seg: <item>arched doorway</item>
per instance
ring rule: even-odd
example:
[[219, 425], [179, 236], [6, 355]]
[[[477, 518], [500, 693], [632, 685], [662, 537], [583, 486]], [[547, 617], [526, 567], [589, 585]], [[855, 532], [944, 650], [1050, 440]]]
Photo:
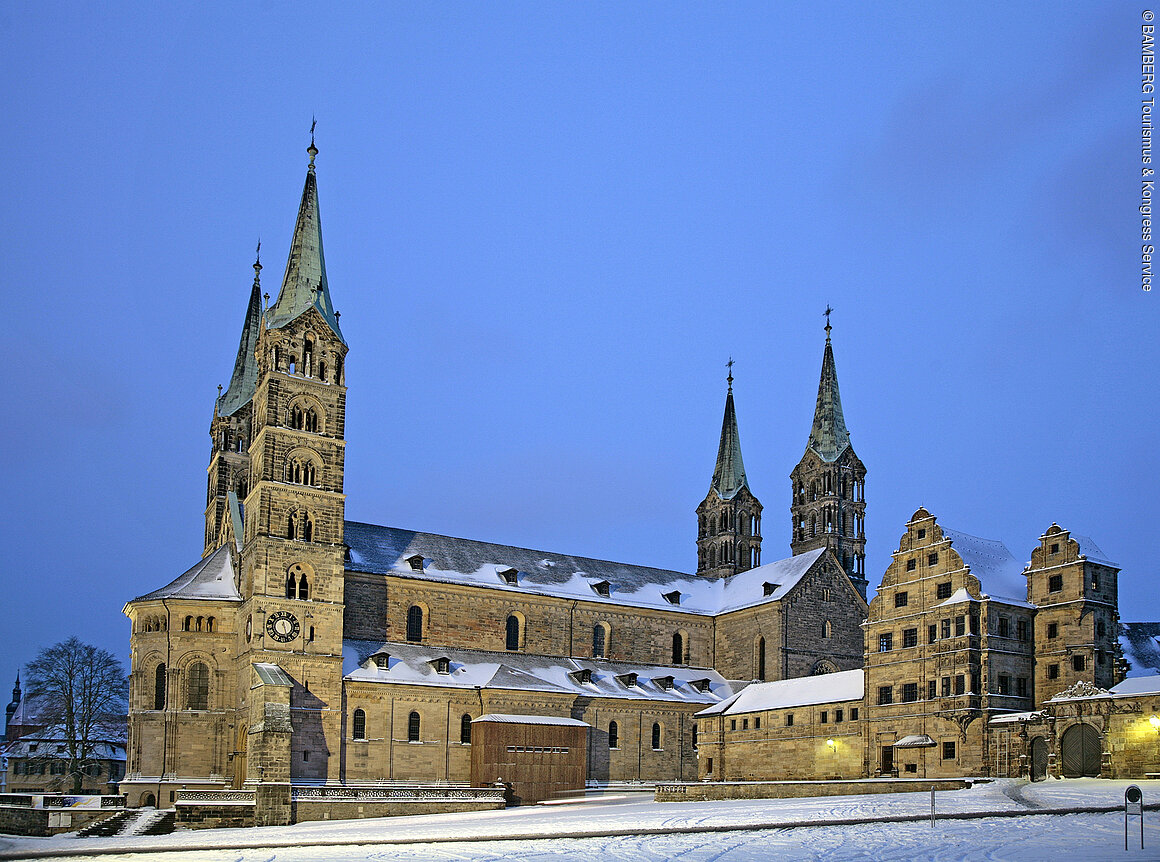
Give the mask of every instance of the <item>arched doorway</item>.
[[1080, 723], [1069, 727], [1062, 736], [1060, 743], [1063, 776], [1068, 778], [1077, 777], [1098, 777], [1100, 773], [1102, 750], [1099, 732], [1092, 725]]
[[233, 778], [233, 787], [240, 790], [243, 786], [247, 777], [247, 751], [248, 735], [246, 726], [242, 725], [237, 729], [235, 747], [232, 753], [234, 773]]
[[1047, 773], [1048, 751], [1046, 740], [1041, 736], [1037, 736], [1032, 739], [1030, 747], [1030, 780], [1039, 781], [1044, 779]]
[[156, 807], [156, 796], [152, 793], [146, 793], [141, 801], [141, 807]]

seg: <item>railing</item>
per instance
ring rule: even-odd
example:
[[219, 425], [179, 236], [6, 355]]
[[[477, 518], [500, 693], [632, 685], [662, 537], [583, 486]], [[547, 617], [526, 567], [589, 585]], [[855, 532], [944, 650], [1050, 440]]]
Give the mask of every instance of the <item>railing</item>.
[[251, 790], [234, 790], [182, 790], [178, 792], [175, 804], [192, 803], [229, 804], [233, 805], [240, 804], [254, 804], [256, 794]]
[[321, 800], [371, 800], [426, 801], [465, 800], [478, 801], [504, 801], [504, 787], [476, 787], [448, 785], [435, 786], [427, 785], [400, 785], [342, 786], [325, 785], [321, 786], [296, 786], [292, 788], [292, 798], [296, 801]]

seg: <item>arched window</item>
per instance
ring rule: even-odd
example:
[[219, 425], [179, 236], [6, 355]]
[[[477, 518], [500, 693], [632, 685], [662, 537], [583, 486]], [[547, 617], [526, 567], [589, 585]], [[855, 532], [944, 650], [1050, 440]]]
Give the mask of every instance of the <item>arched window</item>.
[[318, 379], [323, 382], [327, 382], [327, 364], [323, 361], [319, 361], [319, 370]]
[[420, 742], [420, 717], [418, 712], [413, 711], [409, 714], [408, 725], [408, 742]]
[[817, 519], [816, 515], [811, 515], [810, 520], [809, 535], [813, 537], [817, 535]]
[[287, 520], [286, 537], [289, 539], [296, 539], [296, 532], [295, 523], [296, 519], [294, 513], [288, 513]]
[[722, 511], [720, 518], [720, 527], [721, 531], [727, 530], [728, 526], [728, 511]]
[[295, 575], [292, 571], [287, 575], [286, 582], [286, 598], [296, 598], [297, 595], [296, 590], [296, 579]]
[[696, 750], [698, 746], [698, 738], [697, 727], [694, 722], [691, 729], [691, 736], [692, 748]]
[[757, 642], [755, 652], [756, 652], [755, 659], [755, 678], [759, 680], [766, 680], [766, 642], [764, 636], [759, 636]]
[[315, 410], [312, 407], [307, 409], [305, 413], [304, 430], [314, 433], [317, 433], [318, 429], [318, 416]]
[[209, 675], [207, 666], [201, 662], [196, 662], [189, 667], [187, 674], [187, 710], [208, 710]]
[[514, 615], [508, 615], [506, 622], [506, 635], [505, 648], [510, 651], [515, 651], [519, 649], [520, 645], [520, 620]]
[[206, 619], [206, 632], [214, 632], [214, 625], [215, 619], [211, 616]]
[[157, 666], [155, 671], [154, 692], [154, 710], [164, 710], [166, 702], [166, 691], [167, 687], [166, 668], [166, 664], [162, 663]]
[[685, 641], [681, 632], [675, 632], [672, 638], [672, 664], [683, 664], [685, 652]]
[[308, 376], [312, 376], [312, 367], [314, 343], [312, 338], [307, 336], [304, 341], [303, 368], [304, 375]]
[[824, 620], [822, 628], [822, 636], [825, 640], [831, 638], [832, 634], [832, 626], [830, 620]]
[[608, 737], [610, 750], [619, 748], [618, 725], [616, 721], [612, 721], [609, 725]]
[[422, 640], [423, 622], [423, 611], [421, 607], [414, 605], [409, 608], [407, 613], [406, 630], [406, 639], [411, 642], [419, 642]]
[[710, 545], [708, 551], [708, 564], [710, 568], [714, 567], [716, 564], [716, 554], [714, 545]]
[[352, 718], [352, 738], [356, 740], [366, 740], [366, 715], [364, 710], [360, 708], [354, 711]]
[[303, 515], [303, 540], [310, 543], [313, 539], [313, 522], [309, 515]]
[[305, 573], [302, 573], [299, 579], [298, 590], [298, 598], [301, 600], [309, 600], [309, 587], [307, 577]]
[[343, 360], [341, 356], [335, 356], [335, 366], [334, 381], [337, 385], [342, 383], [342, 376]]
[[594, 626], [593, 633], [593, 639], [592, 654], [594, 658], [607, 658], [607, 626], [603, 623], [598, 623]]
[[460, 730], [460, 740], [461, 744], [470, 744], [472, 732], [472, 717], [468, 714], [461, 715]]
[[658, 723], [654, 723], [652, 729], [652, 750], [661, 750], [661, 725]]
[[203, 631], [203, 617], [199, 616], [196, 618], [195, 629], [197, 631]]
[[291, 483], [312, 486], [316, 485], [317, 473], [316, 465], [310, 459], [296, 457], [289, 460], [286, 467], [286, 481]]
[[193, 623], [193, 616], [187, 616], [184, 621], [183, 630], [186, 631], [191, 631]]
[[305, 422], [305, 417], [302, 408], [298, 405], [293, 405], [290, 410], [289, 424], [291, 428], [298, 430], [303, 430]]

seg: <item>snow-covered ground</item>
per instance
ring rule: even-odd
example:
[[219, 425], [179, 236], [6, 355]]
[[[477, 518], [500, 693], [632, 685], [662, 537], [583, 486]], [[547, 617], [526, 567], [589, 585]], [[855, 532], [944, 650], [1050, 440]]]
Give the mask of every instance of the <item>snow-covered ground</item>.
[[[337, 862], [368, 859], [461, 860], [519, 860], [523, 862], [574, 859], [649, 860], [914, 860], [1051, 860], [1160, 859], [1160, 811], [1145, 812], [1144, 850], [1140, 849], [1139, 819], [1132, 819], [1128, 853], [1124, 849], [1123, 790], [1130, 782], [1083, 779], [1032, 784], [1007, 779], [936, 794], [937, 813], [995, 813], [1120, 804], [1119, 812], [984, 818], [897, 823], [879, 822], [827, 827], [834, 820], [929, 815], [930, 792], [822, 798], [661, 804], [627, 794], [570, 805], [533, 806], [496, 812], [314, 823], [246, 830], [181, 831], [168, 836], [100, 839], [0, 837], [0, 856], [99, 850], [116, 854], [93, 858], [221, 862]], [[1160, 782], [1140, 782], [1146, 804], [1160, 803]]]

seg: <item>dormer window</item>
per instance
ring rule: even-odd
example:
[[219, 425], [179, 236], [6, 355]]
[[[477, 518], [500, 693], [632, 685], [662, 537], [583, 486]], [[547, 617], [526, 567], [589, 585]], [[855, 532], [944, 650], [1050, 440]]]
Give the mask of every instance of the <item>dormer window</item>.
[[667, 691], [673, 689], [675, 684], [673, 676], [663, 676], [665, 677], [656, 678], [655, 681], [660, 688]]
[[710, 690], [711, 684], [711, 680], [707, 678], [702, 678], [700, 679], [694, 680], [690, 683], [694, 689], [695, 689], [699, 692], [706, 692]]
[[446, 657], [439, 657], [432, 660], [430, 663], [438, 674], [450, 674], [450, 660]]
[[677, 590], [662, 594], [664, 599], [671, 604], [676, 605], [680, 605], [681, 593]]
[[380, 669], [389, 669], [389, 661], [390, 657], [388, 653], [381, 652], [374, 654], [371, 658], [371, 663], [376, 667]]
[[611, 585], [609, 581], [605, 580], [591, 584], [592, 588], [596, 593], [598, 595], [605, 597], [609, 597], [610, 595]]
[[585, 684], [592, 682], [591, 669], [584, 668], [579, 670], [575, 671], [570, 674], [578, 683]]
[[780, 585], [775, 583], [767, 582], [763, 582], [763, 596], [770, 596], [774, 594]]
[[635, 687], [637, 684], [637, 673], [626, 673], [616, 676], [617, 680], [623, 685], [627, 687]]
[[424, 571], [424, 558], [420, 553], [406, 558], [406, 560], [412, 570], [420, 572]]
[[508, 585], [514, 586], [518, 585], [518, 571], [513, 568], [507, 568], [499, 571], [498, 573], [503, 582]]

